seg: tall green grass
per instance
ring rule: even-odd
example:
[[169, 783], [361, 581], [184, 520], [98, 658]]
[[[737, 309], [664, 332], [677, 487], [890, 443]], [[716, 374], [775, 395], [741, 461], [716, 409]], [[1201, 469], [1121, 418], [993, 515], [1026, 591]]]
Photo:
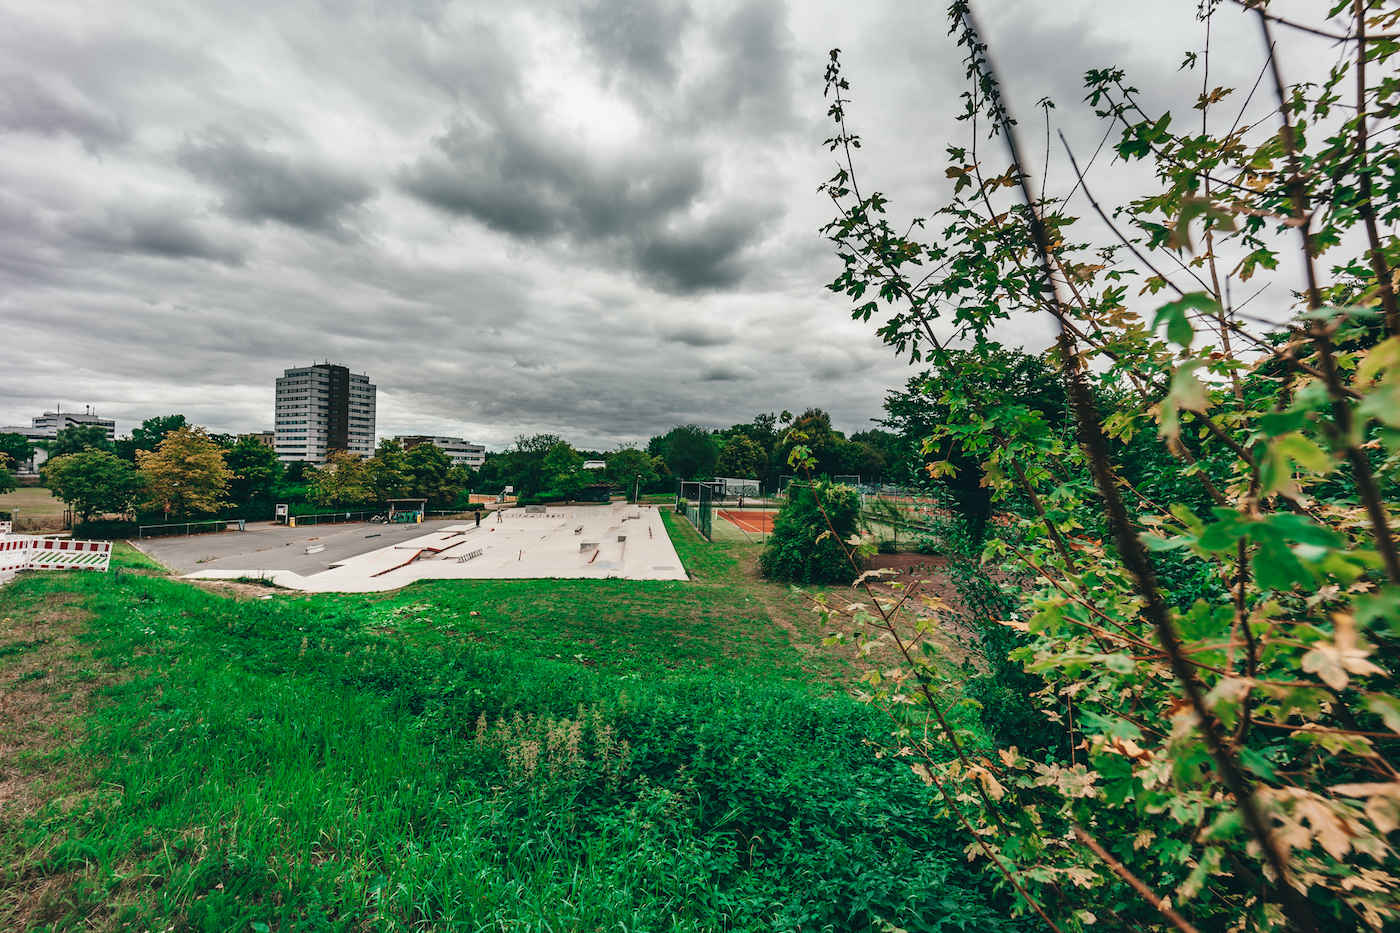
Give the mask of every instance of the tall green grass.
[[94, 661], [130, 673], [91, 720], [77, 755], [94, 776], [94, 793], [53, 803], [3, 836], [12, 881], [50, 879], [53, 892], [32, 924], [41, 929], [309, 930], [882, 930], [999, 930], [1012, 928], [986, 877], [970, 866], [908, 766], [875, 758], [864, 743], [882, 728], [863, 706], [771, 675], [621, 673], [445, 637], [388, 627], [383, 613], [330, 600], [229, 601], [166, 579], [124, 573], [25, 578], [0, 593], [0, 614], [58, 590], [79, 594], [94, 617], [89, 630]]

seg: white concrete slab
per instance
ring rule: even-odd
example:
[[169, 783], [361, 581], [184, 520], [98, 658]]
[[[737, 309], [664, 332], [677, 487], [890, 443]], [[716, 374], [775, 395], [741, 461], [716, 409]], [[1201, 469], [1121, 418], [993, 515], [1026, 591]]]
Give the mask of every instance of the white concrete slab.
[[688, 578], [656, 507], [619, 504], [551, 507], [546, 510], [509, 509], [495, 512], [481, 524], [451, 524], [411, 539], [372, 549], [337, 561], [325, 571], [307, 576], [287, 570], [270, 568], [236, 569], [224, 567], [187, 574], [187, 578], [222, 579], [249, 577], [267, 580], [279, 586], [312, 592], [371, 592], [392, 590], [422, 579], [512, 579], [551, 578], [684, 580]]

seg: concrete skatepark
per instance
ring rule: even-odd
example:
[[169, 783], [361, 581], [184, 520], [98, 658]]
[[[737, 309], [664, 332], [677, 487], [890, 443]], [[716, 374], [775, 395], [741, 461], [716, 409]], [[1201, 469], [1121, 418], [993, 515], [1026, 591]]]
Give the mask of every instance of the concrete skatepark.
[[152, 557], [191, 579], [260, 578], [278, 586], [311, 592], [371, 592], [392, 590], [425, 579], [611, 578], [669, 580], [688, 579], [656, 507], [614, 504], [513, 508], [485, 514], [479, 527], [474, 521], [433, 522], [411, 525], [262, 526], [240, 533], [142, 541], [138, 546]]

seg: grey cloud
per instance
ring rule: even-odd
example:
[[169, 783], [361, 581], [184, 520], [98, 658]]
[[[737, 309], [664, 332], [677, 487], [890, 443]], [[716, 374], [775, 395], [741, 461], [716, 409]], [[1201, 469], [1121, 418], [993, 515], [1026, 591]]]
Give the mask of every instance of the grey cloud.
[[76, 238], [104, 251], [122, 253], [136, 253], [171, 259], [204, 259], [229, 264], [242, 263], [244, 256], [243, 246], [226, 238], [212, 235], [179, 209], [169, 206], [144, 206], [120, 205], [107, 209], [101, 218], [70, 224], [70, 230]]
[[589, 0], [578, 9], [578, 18], [583, 38], [592, 49], [605, 74], [625, 92], [630, 82], [619, 77], [642, 78], [669, 88], [678, 78], [677, 58], [681, 49], [682, 31], [693, 18], [692, 5], [682, 0]]
[[659, 290], [682, 293], [735, 285], [744, 275], [739, 253], [757, 239], [767, 218], [757, 209], [742, 210], [735, 208], [725, 215], [709, 218], [697, 224], [682, 224], [679, 229], [664, 230], [638, 246], [636, 265], [645, 280]]
[[[504, 447], [516, 433], [558, 432], [581, 446], [606, 448], [690, 422], [718, 428], [766, 411], [822, 406], [845, 431], [867, 428], [884, 395], [911, 372], [849, 315], [849, 301], [823, 290], [840, 265], [816, 231], [831, 213], [813, 189], [831, 173], [820, 81], [827, 48], [848, 49], [865, 177], [904, 211], [923, 214], [938, 206], [943, 147], [966, 128], [950, 121], [964, 80], [938, 8], [875, 0], [856, 15], [835, 0], [531, 0], [515, 5], [476, 0], [255, 1], [252, 7], [188, 0], [178, 5], [132, 0], [65, 17], [62, 3], [11, 4], [28, 26], [0, 31], [0, 72], [31, 76], [1, 83], [0, 212], [0, 311], [10, 352], [0, 370], [0, 423], [22, 422], [55, 402], [98, 405], [126, 431], [149, 415], [180, 411], [218, 431], [271, 428], [274, 378], [285, 367], [328, 356], [367, 374], [381, 387], [379, 433], [453, 433]], [[1063, 21], [1086, 28], [1081, 42], [1061, 28], [1050, 44], [1030, 41], [1047, 21], [1031, 0], [1000, 0], [985, 16], [1030, 139], [1037, 91], [1054, 94], [1068, 115], [1079, 70], [1118, 48], [1149, 58], [1176, 39], [1139, 26], [1141, 5], [1072, 1]], [[592, 108], [621, 120], [573, 128]], [[1059, 42], [1069, 54], [1034, 57]], [[73, 139], [104, 155], [89, 159]]]
[[692, 318], [678, 323], [662, 323], [657, 326], [657, 331], [666, 341], [679, 343], [694, 347], [722, 346], [732, 343], [736, 338], [735, 333], [728, 327], [716, 322]]
[[689, 106], [695, 119], [706, 122], [715, 121], [743, 127], [746, 132], [766, 135], [789, 129], [795, 124], [792, 97], [793, 56], [792, 41], [787, 24], [788, 8], [784, 0], [753, 0], [735, 6], [729, 15], [711, 25], [709, 35], [711, 45], [722, 53], [721, 61], [703, 81], [697, 82], [690, 92]]
[[707, 382], [721, 382], [746, 380], [756, 374], [751, 368], [727, 362], [706, 367], [701, 374], [701, 380]]
[[294, 161], [284, 154], [254, 148], [239, 136], [219, 128], [210, 128], [196, 138], [187, 139], [175, 153], [178, 163], [197, 178], [214, 186], [222, 195], [221, 210], [228, 216], [256, 223], [272, 221], [314, 232], [344, 236], [348, 233], [358, 211], [375, 191], [362, 180], [317, 160]]
[[432, 142], [437, 151], [421, 158], [402, 175], [405, 189], [424, 201], [450, 213], [472, 216], [491, 228], [525, 238], [543, 238], [560, 234], [590, 237], [619, 235], [637, 224], [649, 225], [689, 204], [702, 191], [703, 179], [699, 158], [680, 150], [628, 156], [610, 163], [580, 150], [576, 142], [548, 136], [539, 130], [508, 120], [495, 127], [459, 122]]
[[401, 174], [404, 189], [425, 202], [451, 214], [471, 217], [491, 228], [531, 242], [556, 239], [589, 253], [601, 253], [663, 292], [686, 293], [730, 286], [742, 277], [737, 252], [756, 239], [768, 217], [756, 207], [732, 208], [695, 221], [686, 215], [704, 196], [705, 186], [700, 155], [692, 147], [664, 146], [611, 159], [592, 155], [574, 143], [508, 119], [497, 126], [460, 122], [434, 141], [434, 149]]
[[127, 138], [127, 132], [119, 120], [103, 114], [84, 102], [69, 99], [39, 82], [31, 73], [19, 72], [0, 77], [0, 128], [7, 132], [32, 133], [43, 136], [69, 135], [79, 139], [87, 150], [95, 153], [99, 148], [118, 144]]

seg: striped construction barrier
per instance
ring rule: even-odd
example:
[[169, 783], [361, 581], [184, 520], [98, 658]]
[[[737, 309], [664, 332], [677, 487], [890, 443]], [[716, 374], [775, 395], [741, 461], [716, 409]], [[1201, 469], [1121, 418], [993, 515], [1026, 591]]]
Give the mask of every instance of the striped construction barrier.
[[13, 572], [21, 570], [54, 570], [81, 569], [106, 571], [110, 568], [111, 542], [83, 541], [55, 538], [4, 536], [0, 538], [0, 572]]
[[29, 539], [5, 536], [0, 538], [0, 573], [14, 572], [28, 568], [29, 556], [27, 545]]
[[13, 521], [5, 520], [0, 522], [0, 536], [6, 536], [11, 534], [13, 530]]

